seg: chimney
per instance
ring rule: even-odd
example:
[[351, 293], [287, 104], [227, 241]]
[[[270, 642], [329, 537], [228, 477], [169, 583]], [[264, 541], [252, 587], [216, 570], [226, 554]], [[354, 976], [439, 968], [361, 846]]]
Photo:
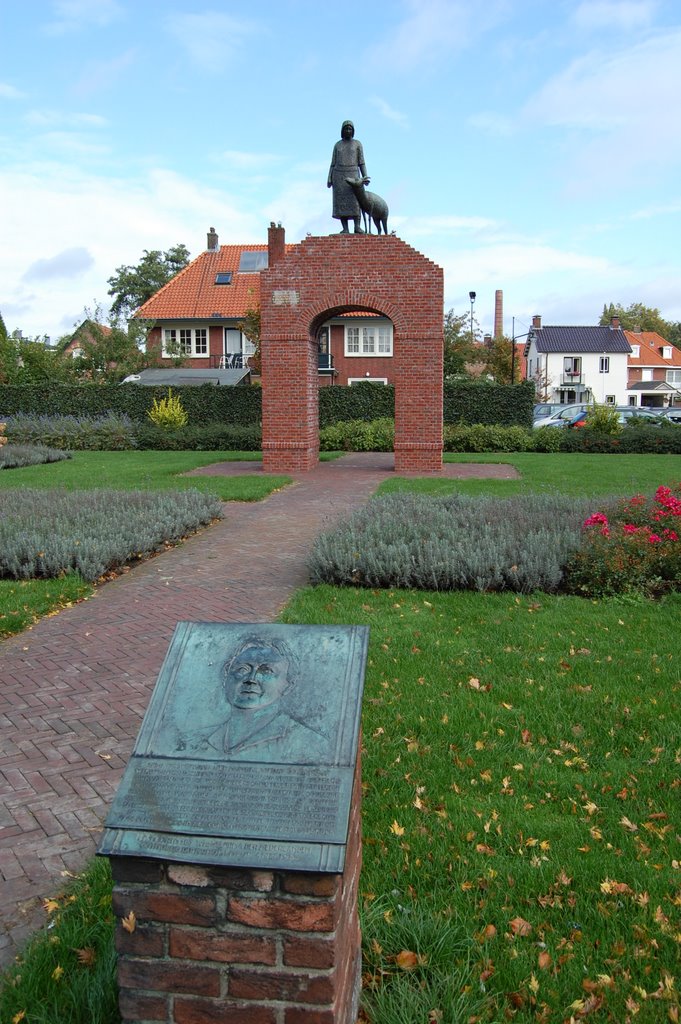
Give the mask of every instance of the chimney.
[[495, 293], [494, 338], [502, 337], [504, 332], [503, 327], [503, 290], [496, 290]]
[[642, 329], [640, 325], [641, 324], [638, 324], [634, 326], [633, 331], [635, 334], [640, 334], [642, 333]]
[[541, 320], [541, 315], [533, 315], [532, 322], [532, 329], [541, 329], [542, 325]]
[[276, 225], [271, 221], [268, 231], [268, 268], [272, 268], [277, 263], [285, 256], [285, 230], [280, 223]]
[[210, 227], [207, 236], [207, 251], [217, 251], [219, 246], [218, 245], [218, 236], [216, 232], [214, 227]]
[[610, 327], [614, 330], [620, 330], [620, 321], [619, 317], [615, 315], [611, 317], [611, 322]]

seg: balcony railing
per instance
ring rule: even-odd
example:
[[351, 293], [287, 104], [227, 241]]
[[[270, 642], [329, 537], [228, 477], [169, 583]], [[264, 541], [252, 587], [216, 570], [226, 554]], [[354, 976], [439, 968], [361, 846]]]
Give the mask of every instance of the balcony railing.
[[574, 372], [563, 372], [560, 384], [561, 387], [569, 386], [582, 385], [584, 381], [581, 371]]

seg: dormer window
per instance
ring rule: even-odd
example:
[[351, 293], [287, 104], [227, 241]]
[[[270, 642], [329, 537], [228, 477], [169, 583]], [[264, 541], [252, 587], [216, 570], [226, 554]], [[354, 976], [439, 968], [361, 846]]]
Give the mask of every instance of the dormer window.
[[663, 358], [668, 359], [672, 358], [672, 346], [664, 346], [662, 352]]
[[632, 350], [632, 358], [639, 358], [640, 356], [640, 345], [633, 345], [631, 346]]

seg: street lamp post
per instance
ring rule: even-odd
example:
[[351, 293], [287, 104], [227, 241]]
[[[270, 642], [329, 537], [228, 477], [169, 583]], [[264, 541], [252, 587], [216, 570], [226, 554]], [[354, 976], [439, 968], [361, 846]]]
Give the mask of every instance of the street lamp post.
[[476, 297], [476, 291], [469, 291], [470, 307], [470, 332], [471, 348], [473, 345], [473, 307]]

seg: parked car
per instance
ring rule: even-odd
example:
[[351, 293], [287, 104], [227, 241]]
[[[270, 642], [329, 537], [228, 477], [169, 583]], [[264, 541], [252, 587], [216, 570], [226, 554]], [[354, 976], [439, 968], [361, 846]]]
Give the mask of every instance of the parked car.
[[663, 421], [681, 425], [681, 406], [676, 407], [670, 407], [665, 409], [661, 409], [658, 414]]
[[587, 404], [573, 404], [569, 405], [559, 406], [557, 411], [547, 416], [535, 418], [533, 425], [536, 428], [545, 426], [558, 427], [563, 427], [579, 413], [588, 409]]
[[550, 403], [536, 403], [534, 406], [533, 415], [533, 419], [544, 418], [548, 417], [566, 407], [566, 404]]
[[[649, 410], [638, 407], [627, 406], [625, 407], [613, 407], [618, 414], [618, 422], [623, 426], [629, 423], [642, 422], [652, 423], [658, 426], [662, 422], [660, 416]], [[588, 415], [588, 410], [579, 413], [566, 425], [570, 428], [580, 428], [585, 426]]]

